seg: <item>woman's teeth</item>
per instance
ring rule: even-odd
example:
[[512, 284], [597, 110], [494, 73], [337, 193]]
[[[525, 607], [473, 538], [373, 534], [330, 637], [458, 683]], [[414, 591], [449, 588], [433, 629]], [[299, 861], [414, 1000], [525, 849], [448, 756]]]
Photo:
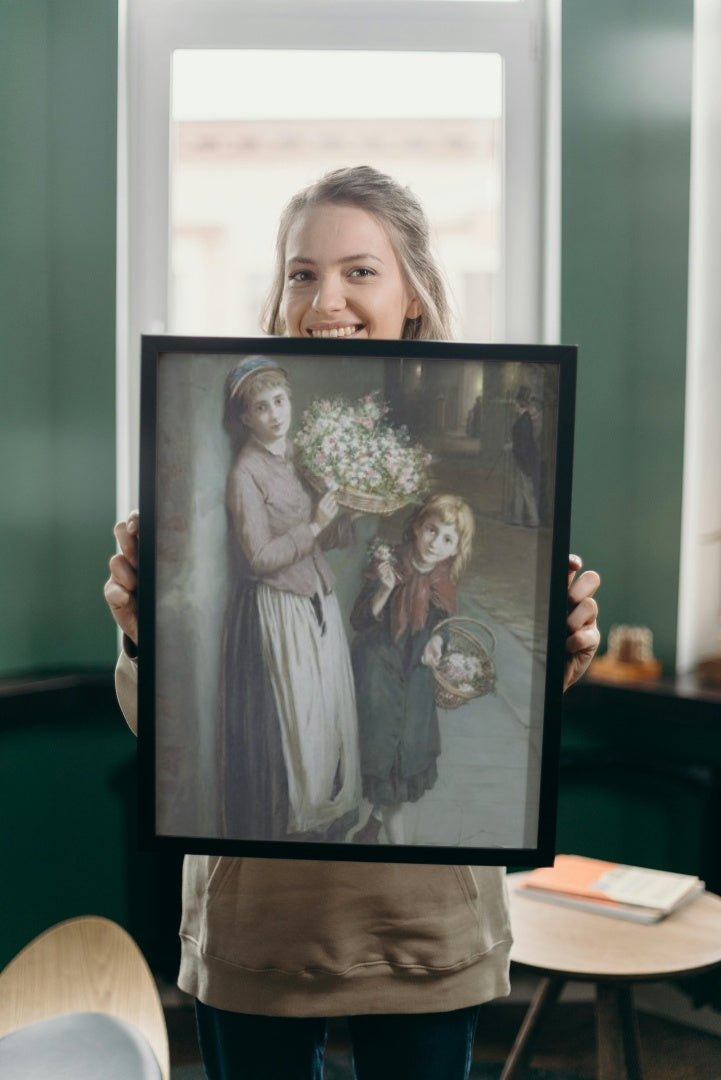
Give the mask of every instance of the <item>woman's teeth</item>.
[[322, 329], [318, 330], [312, 329], [310, 331], [311, 336], [319, 338], [334, 338], [351, 336], [359, 330], [359, 325], [350, 326], [328, 329]]

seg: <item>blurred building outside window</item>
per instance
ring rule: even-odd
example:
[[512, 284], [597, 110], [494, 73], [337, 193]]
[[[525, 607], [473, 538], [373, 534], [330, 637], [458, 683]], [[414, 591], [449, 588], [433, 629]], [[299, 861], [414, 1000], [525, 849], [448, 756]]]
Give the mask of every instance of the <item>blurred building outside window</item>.
[[346, 165], [370, 164], [408, 185], [421, 199], [431, 221], [435, 251], [446, 274], [457, 319], [456, 336], [468, 340], [499, 340], [502, 331], [503, 201], [503, 68], [500, 56], [486, 54], [224, 51], [179, 51], [173, 58], [171, 168], [171, 263], [168, 329], [173, 333], [247, 335], [259, 333], [259, 313], [271, 280], [276, 227], [282, 208], [292, 194], [327, 171]]

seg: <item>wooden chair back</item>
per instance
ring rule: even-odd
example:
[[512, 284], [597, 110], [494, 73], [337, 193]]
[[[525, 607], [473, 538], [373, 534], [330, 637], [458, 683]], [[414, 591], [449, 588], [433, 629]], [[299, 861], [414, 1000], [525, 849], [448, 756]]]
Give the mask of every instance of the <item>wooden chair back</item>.
[[62, 922], [50, 928], [29, 943], [0, 974], [0, 1037], [36, 1021], [75, 1012], [96, 1012], [112, 1016], [131, 1024], [144, 1035], [154, 1052], [164, 1080], [169, 1080], [170, 1069], [167, 1030], [162, 1006], [155, 982], [143, 954], [128, 933], [113, 921], [97, 916], [83, 916]]

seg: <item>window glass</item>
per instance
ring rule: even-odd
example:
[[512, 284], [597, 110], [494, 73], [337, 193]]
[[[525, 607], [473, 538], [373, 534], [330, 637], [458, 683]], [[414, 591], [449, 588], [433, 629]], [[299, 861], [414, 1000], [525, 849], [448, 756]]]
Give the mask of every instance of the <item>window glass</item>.
[[210, 50], [175, 50], [172, 68], [172, 117], [169, 330], [174, 333], [251, 334], [259, 332], [259, 313], [270, 282], [275, 229], [282, 207], [293, 193], [325, 172], [344, 165], [371, 164], [410, 186], [422, 200], [431, 222], [435, 250], [447, 276], [457, 318], [457, 337], [490, 341], [502, 336], [503, 210], [503, 61], [497, 54], [374, 51]]

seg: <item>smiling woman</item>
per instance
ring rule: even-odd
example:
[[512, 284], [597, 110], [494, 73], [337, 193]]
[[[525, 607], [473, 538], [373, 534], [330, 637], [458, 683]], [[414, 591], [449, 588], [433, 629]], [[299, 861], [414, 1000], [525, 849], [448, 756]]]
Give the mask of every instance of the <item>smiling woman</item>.
[[[355, 206], [325, 205], [309, 209], [291, 228], [287, 236], [286, 279], [281, 310], [286, 332], [294, 336], [399, 338], [407, 320], [418, 317], [421, 307], [403, 277], [388, 236], [378, 221], [365, 211]], [[378, 284], [384, 301], [378, 304]]]
[[431, 254], [429, 230], [423, 210], [414, 194], [377, 170], [365, 166], [334, 170], [292, 198], [282, 214], [277, 237], [275, 274], [263, 325], [268, 333], [296, 336], [397, 338], [446, 340], [451, 337], [450, 314], [441, 274]]

